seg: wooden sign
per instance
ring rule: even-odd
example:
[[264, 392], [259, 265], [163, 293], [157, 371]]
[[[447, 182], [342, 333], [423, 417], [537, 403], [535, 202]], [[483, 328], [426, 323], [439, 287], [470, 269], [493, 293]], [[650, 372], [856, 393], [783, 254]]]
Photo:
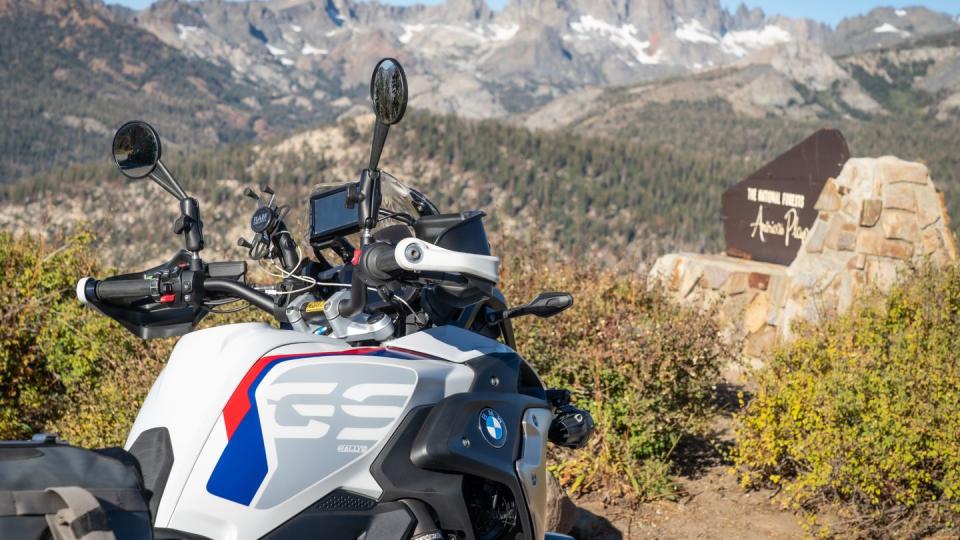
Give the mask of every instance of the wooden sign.
[[724, 192], [722, 199], [722, 214], [727, 254], [736, 257], [788, 265], [793, 261], [817, 215], [814, 207], [827, 179], [836, 177], [849, 157], [849, 151], [843, 135], [837, 130], [825, 129], [817, 132]]

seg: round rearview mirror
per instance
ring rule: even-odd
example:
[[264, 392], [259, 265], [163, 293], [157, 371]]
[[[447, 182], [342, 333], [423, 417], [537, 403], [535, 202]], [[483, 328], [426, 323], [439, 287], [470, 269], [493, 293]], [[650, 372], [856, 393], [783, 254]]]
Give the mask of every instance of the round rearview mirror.
[[159, 136], [154, 128], [145, 122], [141, 121], [132, 121], [125, 124], [118, 129], [113, 140], [112, 150], [114, 159], [122, 174], [131, 179], [140, 179], [146, 177], [152, 173], [160, 160], [161, 154], [161, 145]]
[[398, 123], [404, 115], [408, 99], [408, 92], [406, 76], [399, 62], [391, 58], [385, 58], [378, 63], [373, 73], [370, 88], [370, 92], [375, 114], [379, 122], [386, 125], [390, 125]]

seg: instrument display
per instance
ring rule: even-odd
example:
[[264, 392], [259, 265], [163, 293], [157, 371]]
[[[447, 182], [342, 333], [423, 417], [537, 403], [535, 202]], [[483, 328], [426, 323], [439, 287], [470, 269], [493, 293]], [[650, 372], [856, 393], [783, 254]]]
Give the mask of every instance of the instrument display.
[[347, 208], [347, 186], [343, 186], [313, 195], [310, 200], [311, 243], [325, 242], [334, 238], [351, 234], [359, 231], [358, 218], [358, 212], [356, 207], [352, 208]]

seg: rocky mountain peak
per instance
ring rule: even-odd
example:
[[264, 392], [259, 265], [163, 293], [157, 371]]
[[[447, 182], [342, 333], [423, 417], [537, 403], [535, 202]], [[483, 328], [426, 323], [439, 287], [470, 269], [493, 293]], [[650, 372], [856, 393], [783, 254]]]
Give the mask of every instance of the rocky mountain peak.
[[470, 22], [487, 21], [491, 19], [492, 13], [486, 0], [447, 0], [434, 8], [434, 16], [439, 20], [454, 22]]
[[747, 28], [759, 26], [764, 22], [766, 16], [763, 10], [759, 8], [749, 8], [744, 4], [741, 3], [731, 18], [731, 23], [734, 28]]
[[175, 24], [198, 26], [203, 26], [203, 15], [199, 6], [193, 3], [179, 0], [159, 0], [147, 8], [145, 15], [150, 18], [163, 19]]
[[72, 12], [87, 12], [106, 13], [106, 8], [102, 0], [0, 0], [0, 14], [7, 13], [14, 15], [18, 13], [34, 13], [38, 12], [43, 13], [52, 14]]
[[839, 23], [836, 30], [826, 40], [826, 48], [832, 54], [837, 55], [848, 54], [859, 51], [889, 47], [899, 43], [920, 37], [946, 33], [960, 30], [960, 24], [956, 18], [950, 14], [933, 11], [924, 7], [909, 7], [900, 9], [888, 8], [877, 8], [862, 16], [845, 19]]
[[655, 31], [674, 28], [678, 19], [699, 20], [707, 27], [718, 30], [726, 13], [717, 0], [512, 0], [504, 11], [507, 16], [513, 18], [524, 18], [553, 21], [562, 20], [568, 23], [585, 17], [617, 26], [631, 24], [640, 33], [649, 34]]
[[[369, 67], [383, 56], [395, 56], [411, 67], [413, 106], [470, 116], [498, 116], [535, 109], [562, 95], [589, 88], [644, 83], [689, 72], [700, 72], [742, 61], [773, 66], [787, 78], [798, 77], [817, 89], [839, 74], [827, 55], [816, 54], [820, 46], [832, 54], [890, 44], [959, 26], [951, 17], [920, 8], [880, 9], [841, 24], [837, 30], [810, 20], [767, 15], [761, 10], [742, 7], [731, 13], [717, 0], [511, 0], [502, 11], [492, 11], [485, 0], [450, 0], [434, 5], [391, 6], [376, 0], [160, 0], [140, 12], [112, 9], [115, 18], [140, 27], [177, 50], [231, 70], [235, 79], [266, 87], [276, 96], [275, 101], [313, 110], [335, 100], [348, 110], [369, 78]], [[0, 0], [0, 5], [10, 2], [45, 5], [99, 0]], [[332, 100], [328, 90], [335, 86], [344, 97]], [[761, 53], [773, 47], [781, 47], [776, 55]]]

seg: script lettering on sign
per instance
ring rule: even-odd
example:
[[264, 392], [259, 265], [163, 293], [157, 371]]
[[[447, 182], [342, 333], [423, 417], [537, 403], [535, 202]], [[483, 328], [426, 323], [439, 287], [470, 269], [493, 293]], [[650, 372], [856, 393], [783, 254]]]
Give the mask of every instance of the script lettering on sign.
[[726, 191], [722, 199], [722, 211], [727, 255], [787, 265], [792, 262], [818, 215], [814, 206], [827, 180], [838, 175], [849, 155], [843, 136], [837, 130], [821, 130], [778, 157]]
[[751, 224], [751, 238], [759, 238], [760, 242], [767, 242], [767, 236], [778, 236], [783, 238], [784, 245], [789, 247], [792, 240], [802, 245], [809, 228], [800, 225], [798, 210], [804, 208], [805, 196], [801, 194], [756, 188], [747, 188], [747, 201], [765, 203], [771, 205], [788, 208], [780, 220], [764, 220], [764, 204], [758, 205], [756, 218]]

